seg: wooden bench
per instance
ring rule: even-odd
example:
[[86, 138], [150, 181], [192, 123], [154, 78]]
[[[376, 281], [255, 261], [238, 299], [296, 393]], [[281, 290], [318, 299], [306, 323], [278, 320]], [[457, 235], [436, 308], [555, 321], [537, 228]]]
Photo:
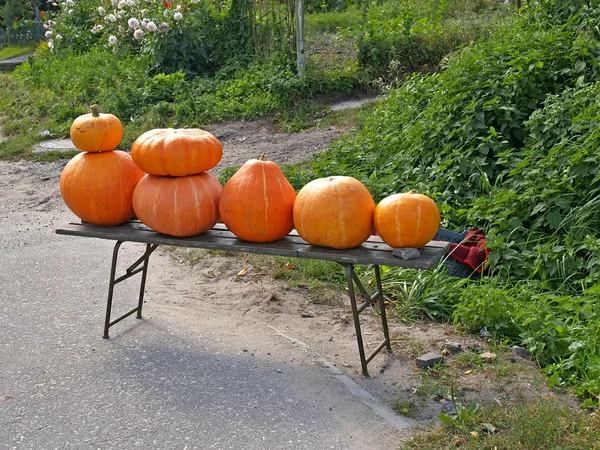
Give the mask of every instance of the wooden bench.
[[[304, 241], [294, 230], [283, 239], [268, 243], [253, 243], [240, 240], [222, 224], [218, 224], [206, 233], [194, 237], [178, 238], [157, 233], [138, 221], [132, 220], [118, 226], [108, 227], [94, 225], [86, 223], [71, 223], [64, 227], [56, 229], [56, 234], [113, 240], [117, 241], [113, 250], [103, 337], [108, 338], [109, 328], [135, 312], [137, 318], [141, 318], [144, 293], [150, 255], [161, 245], [252, 253], [333, 261], [345, 266], [349, 294], [363, 374], [368, 377], [367, 364], [384, 348], [391, 352], [391, 346], [385, 308], [385, 304], [380, 274], [380, 266], [396, 266], [427, 271], [437, 266], [446, 252], [448, 243], [432, 241], [420, 250], [420, 257], [416, 259], [404, 260], [391, 254], [393, 250], [377, 236], [373, 236], [359, 247], [343, 250], [313, 246]], [[119, 317], [111, 320], [114, 288], [116, 284], [133, 276], [141, 272], [141, 278], [138, 302], [135, 308]], [[382, 324], [384, 339], [370, 355], [365, 354], [359, 316], [362, 311], [373, 305], [378, 305]], [[143, 255], [127, 268], [124, 274], [117, 277], [116, 270], [119, 248], [123, 242], [133, 242], [147, 244]], [[368, 265], [374, 267], [376, 279], [376, 292], [370, 295], [360, 281], [354, 270], [354, 265]], [[357, 305], [355, 285], [364, 301], [361, 305]]]

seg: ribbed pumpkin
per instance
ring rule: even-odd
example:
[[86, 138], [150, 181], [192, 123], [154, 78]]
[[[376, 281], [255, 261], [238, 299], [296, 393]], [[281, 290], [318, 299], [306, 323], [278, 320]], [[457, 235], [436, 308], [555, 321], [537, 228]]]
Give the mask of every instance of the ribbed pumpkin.
[[293, 208], [296, 195], [295, 191], [275, 162], [269, 161], [262, 155], [260, 159], [252, 159], [246, 162], [225, 184], [219, 205], [221, 220], [240, 239], [253, 242], [270, 242], [283, 238], [294, 228], [293, 215]]
[[131, 156], [140, 169], [149, 174], [167, 176], [184, 176], [196, 174], [212, 169], [220, 162], [223, 153], [221, 143], [215, 136], [208, 132], [200, 129], [154, 129], [144, 133], [136, 139], [131, 148]]
[[383, 199], [376, 207], [374, 221], [376, 231], [385, 243], [394, 248], [400, 248], [404, 247], [419, 248], [423, 246], [433, 239], [437, 233], [440, 225], [440, 211], [435, 202], [430, 198], [414, 190], [406, 193], [393, 194]]
[[173, 177], [159, 176], [147, 174], [138, 184], [133, 194], [133, 208], [138, 218], [149, 227], [158, 232], [169, 235], [180, 237], [186, 237], [200, 234], [206, 232], [216, 224], [219, 218], [218, 206], [222, 190], [222, 186], [216, 178], [207, 172], [199, 174], [180, 177]]
[[299, 235], [310, 244], [339, 249], [352, 248], [361, 245], [373, 232], [373, 216], [375, 208], [374, 200], [364, 185], [354, 178], [345, 176], [332, 176], [314, 180], [305, 185], [298, 193], [294, 207], [293, 216], [296, 229]]
[[113, 150], [118, 146], [122, 138], [123, 132], [122, 124], [118, 118], [111, 114], [101, 114], [98, 109], [98, 105], [91, 105], [91, 113], [79, 116], [74, 121], [70, 129], [70, 138], [75, 147], [81, 151], [90, 152], [101, 152]]
[[137, 184], [144, 174], [134, 163], [129, 154], [121, 151], [110, 151], [101, 153], [93, 152], [81, 152], [71, 159], [63, 169], [60, 180], [60, 189], [63, 199], [72, 212], [85, 221], [93, 224], [110, 226], [117, 225], [131, 219], [134, 215], [132, 204], [133, 193]]

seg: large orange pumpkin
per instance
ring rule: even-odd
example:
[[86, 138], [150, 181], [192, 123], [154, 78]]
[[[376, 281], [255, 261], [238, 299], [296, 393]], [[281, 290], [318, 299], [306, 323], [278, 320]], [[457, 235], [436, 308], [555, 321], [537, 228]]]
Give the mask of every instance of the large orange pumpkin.
[[214, 168], [220, 161], [222, 157], [222, 144], [215, 136], [208, 132], [200, 129], [170, 129], [154, 129], [144, 133], [136, 139], [131, 148], [131, 154], [134, 161], [144, 172], [155, 175], [170, 176], [185, 176], [200, 173]]
[[158, 232], [169, 235], [180, 237], [188, 237], [206, 232], [216, 224], [219, 218], [218, 206], [222, 188], [217, 178], [206, 172], [199, 174], [180, 177], [168, 177], [146, 174], [138, 184], [133, 194], [133, 208], [138, 218], [149, 227]]
[[118, 118], [111, 114], [101, 114], [98, 109], [98, 105], [91, 105], [91, 113], [79, 116], [74, 121], [70, 129], [70, 137], [75, 147], [81, 151], [90, 152], [101, 152], [113, 150], [118, 146], [122, 138], [123, 132], [122, 124]]
[[246, 162], [225, 184], [219, 205], [221, 220], [240, 239], [253, 242], [270, 242], [283, 238], [294, 228], [293, 217], [293, 208], [296, 195], [295, 191], [275, 162], [267, 161], [263, 156], [259, 159], [252, 159]]
[[373, 216], [375, 208], [374, 200], [364, 185], [354, 178], [345, 176], [332, 176], [327, 178], [316, 179], [305, 185], [298, 193], [294, 207], [293, 216], [296, 229], [299, 235], [310, 244], [340, 249], [351, 248], [361, 245], [373, 232]]
[[80, 153], [70, 160], [62, 171], [60, 182], [60, 189], [63, 199], [72, 212], [85, 221], [93, 224], [110, 226], [117, 225], [126, 221], [134, 216], [134, 211], [132, 205], [133, 192], [137, 184], [144, 174], [134, 163], [129, 154], [121, 151], [108, 151], [106, 152], [84, 152]]
[[413, 190], [407, 193], [393, 194], [383, 199], [376, 207], [374, 219], [375, 229], [385, 243], [394, 248], [400, 248], [404, 247], [419, 248], [423, 246], [433, 239], [437, 233], [440, 225], [440, 211], [435, 202], [430, 198]]

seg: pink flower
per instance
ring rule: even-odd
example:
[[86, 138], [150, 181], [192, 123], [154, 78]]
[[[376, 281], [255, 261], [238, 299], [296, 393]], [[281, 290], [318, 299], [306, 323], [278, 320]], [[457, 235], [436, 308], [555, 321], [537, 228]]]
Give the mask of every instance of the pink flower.
[[138, 20], [134, 18], [130, 18], [128, 21], [128, 24], [130, 28], [134, 29], [138, 27], [139, 25], [139, 24]]
[[157, 27], [153, 21], [147, 23], [146, 27], [149, 31], [153, 32], [157, 30]]

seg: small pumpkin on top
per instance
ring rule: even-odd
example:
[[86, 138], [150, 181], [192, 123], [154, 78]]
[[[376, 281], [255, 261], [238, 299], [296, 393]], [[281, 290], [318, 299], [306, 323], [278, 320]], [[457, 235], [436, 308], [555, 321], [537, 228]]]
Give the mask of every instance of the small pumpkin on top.
[[384, 242], [392, 248], [418, 248], [422, 247], [435, 237], [439, 229], [440, 223], [440, 211], [435, 202], [429, 197], [419, 193], [414, 189], [409, 192], [390, 195], [382, 200], [375, 209], [374, 221], [375, 229]]
[[123, 128], [119, 119], [114, 115], [100, 113], [97, 105], [90, 106], [91, 112], [80, 116], [75, 119], [70, 129], [70, 137], [74, 146], [81, 151], [88, 152], [105, 152], [115, 149], [119, 144], [122, 138], [123, 132]]
[[136, 164], [145, 172], [153, 175], [168, 176], [184, 176], [196, 174], [212, 169], [220, 162], [223, 152], [221, 143], [213, 134], [201, 129], [179, 129], [169, 128], [167, 129], [155, 129], [145, 132], [136, 139], [131, 148], [131, 155]]
[[297, 232], [307, 242], [314, 245], [343, 249], [357, 247], [370, 237], [373, 230], [373, 218], [375, 207], [374, 201], [368, 190], [360, 181], [348, 176], [332, 176], [325, 178], [315, 179], [304, 186], [298, 193], [294, 207], [293, 216]]
[[122, 136], [122, 126], [118, 118], [110, 114], [100, 114], [97, 105], [91, 105], [91, 113], [77, 117], [71, 127], [71, 140], [81, 152], [71, 159], [63, 169], [60, 179], [60, 189], [63, 200], [72, 212], [83, 220], [92, 224], [110, 226], [121, 224], [134, 216], [132, 201], [133, 192], [137, 184], [144, 174], [135, 164], [129, 154], [122, 151], [114, 150], [118, 145]]
[[266, 160], [266, 156], [262, 155], [259, 159], [252, 159], [243, 164], [240, 168], [225, 184], [219, 205], [221, 219], [231, 232], [241, 239], [252, 242], [270, 242], [283, 238], [294, 228], [293, 215], [293, 209], [296, 196], [295, 190], [285, 177], [278, 165], [274, 162]]

